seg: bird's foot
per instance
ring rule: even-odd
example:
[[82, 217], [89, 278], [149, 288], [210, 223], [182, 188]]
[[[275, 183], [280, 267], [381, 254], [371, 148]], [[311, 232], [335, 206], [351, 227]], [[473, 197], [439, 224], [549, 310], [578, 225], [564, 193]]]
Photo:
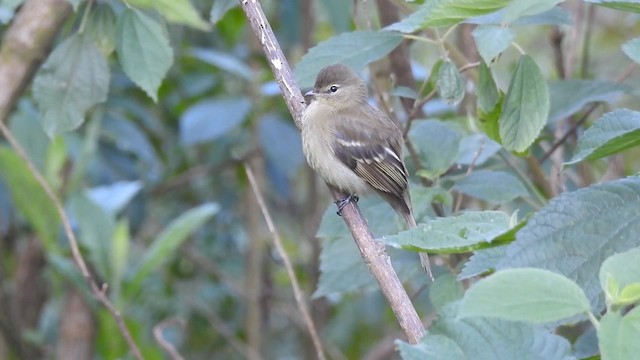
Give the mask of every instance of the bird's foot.
[[338, 208], [337, 215], [342, 216], [342, 209], [352, 201], [356, 203], [359, 201], [359, 197], [353, 194], [344, 197], [336, 201], [335, 202]]

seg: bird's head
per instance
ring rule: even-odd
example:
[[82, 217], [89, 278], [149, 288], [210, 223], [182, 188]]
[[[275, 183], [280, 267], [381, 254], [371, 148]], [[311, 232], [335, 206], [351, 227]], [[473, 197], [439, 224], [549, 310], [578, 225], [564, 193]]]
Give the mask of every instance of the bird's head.
[[315, 84], [313, 89], [304, 95], [308, 105], [316, 101], [337, 110], [351, 106], [358, 103], [366, 103], [368, 95], [366, 85], [362, 79], [352, 70], [347, 66], [340, 64], [333, 64], [324, 68], [318, 73]]

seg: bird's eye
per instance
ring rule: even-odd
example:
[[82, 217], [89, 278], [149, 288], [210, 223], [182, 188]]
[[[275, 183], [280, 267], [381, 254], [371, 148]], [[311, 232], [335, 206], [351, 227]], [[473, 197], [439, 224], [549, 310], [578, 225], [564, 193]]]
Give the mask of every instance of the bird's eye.
[[338, 88], [338, 87], [334, 85], [330, 87], [330, 91], [333, 93], [337, 92]]

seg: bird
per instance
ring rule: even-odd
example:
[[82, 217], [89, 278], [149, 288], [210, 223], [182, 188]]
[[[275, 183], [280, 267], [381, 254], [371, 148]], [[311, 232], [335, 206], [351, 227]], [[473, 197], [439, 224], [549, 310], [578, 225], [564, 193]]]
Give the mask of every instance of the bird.
[[[306, 107], [303, 113], [301, 124], [301, 135], [304, 154], [310, 167], [330, 186], [348, 195], [336, 202], [339, 216], [347, 204], [353, 201], [358, 202], [358, 194], [376, 193], [390, 205], [397, 213], [403, 217], [410, 228], [417, 226], [413, 213], [409, 190], [407, 170], [403, 158], [404, 137], [400, 125], [381, 110], [368, 102], [368, 91], [365, 81], [347, 66], [339, 63], [326, 66], [319, 71], [313, 89], [305, 94]], [[422, 266], [432, 280], [433, 278], [427, 253], [419, 252]]]

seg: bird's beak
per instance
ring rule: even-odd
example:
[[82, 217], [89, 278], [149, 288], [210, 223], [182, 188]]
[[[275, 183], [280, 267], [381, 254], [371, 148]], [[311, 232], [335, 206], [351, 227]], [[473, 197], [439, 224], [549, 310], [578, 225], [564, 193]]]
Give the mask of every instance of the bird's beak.
[[311, 91], [306, 92], [304, 96], [306, 102], [309, 104], [315, 99], [315, 95], [316, 95], [314, 91], [313, 90], [309, 90]]

